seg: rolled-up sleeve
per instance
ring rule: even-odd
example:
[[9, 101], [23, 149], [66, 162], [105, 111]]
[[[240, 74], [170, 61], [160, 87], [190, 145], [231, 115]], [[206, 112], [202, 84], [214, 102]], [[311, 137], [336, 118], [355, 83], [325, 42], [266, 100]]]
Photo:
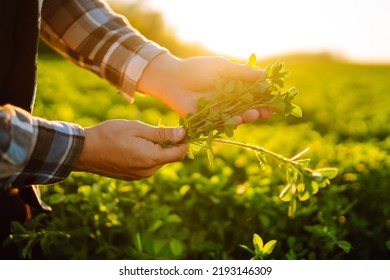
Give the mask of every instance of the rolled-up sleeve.
[[77, 64], [92, 71], [112, 84], [131, 102], [139, 80], [148, 63], [154, 58], [167, 50], [148, 40], [130, 25], [126, 18], [113, 12], [105, 2], [100, 0], [45, 0], [42, 9], [42, 18], [41, 35], [45, 41], [59, 52]]
[[84, 142], [84, 132], [83, 128], [75, 124], [53, 121], [49, 121], [32, 116], [27, 112], [11, 105], [0, 106], [0, 188], [5, 189], [17, 186], [23, 186], [33, 184], [50, 184], [64, 180], [71, 173], [73, 164], [79, 158]]

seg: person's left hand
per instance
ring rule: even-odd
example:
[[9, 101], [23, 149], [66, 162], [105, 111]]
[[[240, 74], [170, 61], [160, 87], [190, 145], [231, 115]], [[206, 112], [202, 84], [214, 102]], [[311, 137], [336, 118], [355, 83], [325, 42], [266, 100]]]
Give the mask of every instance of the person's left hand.
[[[222, 57], [211, 56], [197, 57], [181, 60], [167, 53], [164, 53], [155, 58], [146, 68], [138, 84], [137, 90], [159, 99], [183, 117], [190, 113], [195, 113], [197, 109], [197, 100], [202, 97], [208, 99], [215, 89], [215, 81], [221, 79], [237, 79], [245, 81], [253, 82], [260, 78], [264, 73], [262, 70], [255, 70], [249, 67], [231, 62]], [[252, 122], [262, 118], [270, 118], [272, 114], [272, 110], [268, 108], [263, 108], [259, 110], [249, 110], [240, 116], [238, 116], [241, 123]]]
[[[125, 180], [137, 180], [151, 176], [160, 168], [164, 165], [170, 163], [183, 160], [188, 149], [188, 145], [181, 143], [185, 137], [185, 130], [180, 128], [170, 128], [154, 127], [138, 121], [118, 120], [110, 120], [85, 129], [85, 138], [83, 147], [79, 159], [73, 164], [73, 170], [93, 173], [116, 179]], [[164, 147], [163, 143], [168, 144], [168, 147]]]

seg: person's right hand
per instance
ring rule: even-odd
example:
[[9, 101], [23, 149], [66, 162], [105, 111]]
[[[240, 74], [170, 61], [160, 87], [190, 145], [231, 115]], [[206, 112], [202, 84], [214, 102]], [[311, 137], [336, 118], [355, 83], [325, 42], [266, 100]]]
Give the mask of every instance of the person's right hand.
[[[183, 117], [185, 117], [190, 113], [194, 114], [197, 110], [197, 103], [200, 98], [211, 99], [216, 91], [216, 81], [221, 80], [239, 80], [249, 82], [255, 82], [264, 75], [264, 70], [255, 70], [250, 67], [232, 62], [222, 57], [213, 56], [195, 57], [184, 59], [180, 59], [168, 53], [163, 53], [151, 61], [143, 73], [137, 86], [137, 90], [159, 99]], [[267, 107], [263, 107], [259, 109], [251, 109], [240, 115], [236, 116], [239, 123], [244, 123], [253, 122], [259, 119], [268, 119], [272, 117], [273, 113], [272, 109]]]
[[[123, 180], [136, 180], [152, 176], [157, 170], [165, 164], [183, 160], [187, 151], [188, 146], [185, 144], [179, 144], [185, 137], [185, 130], [181, 128], [162, 128], [150, 126], [138, 121], [116, 120], [111, 120], [85, 129], [85, 139], [84, 146], [79, 159], [74, 166], [74, 171], [83, 171]], [[166, 148], [158, 143], [169, 142], [178, 145], [172, 145]]]

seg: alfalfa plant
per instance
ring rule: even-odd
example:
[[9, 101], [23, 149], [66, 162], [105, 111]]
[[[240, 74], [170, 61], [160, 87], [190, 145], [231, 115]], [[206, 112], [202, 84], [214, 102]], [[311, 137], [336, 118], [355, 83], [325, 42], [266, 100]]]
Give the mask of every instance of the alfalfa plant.
[[[299, 92], [293, 87], [287, 90], [283, 90], [285, 79], [290, 73], [285, 67], [283, 63], [277, 62], [265, 68], [263, 76], [253, 83], [245, 82], [239, 80], [215, 81], [217, 91], [211, 99], [199, 98], [197, 112], [186, 116], [180, 120], [180, 125], [187, 130], [187, 142], [190, 143], [189, 157], [193, 159], [196, 146], [207, 149], [208, 158], [211, 163], [214, 155], [212, 146], [215, 142], [232, 145], [253, 151], [262, 168], [267, 164], [267, 157], [273, 157], [285, 172], [286, 186], [281, 192], [279, 196], [282, 201], [289, 202], [288, 215], [294, 217], [298, 201], [305, 201], [318, 192], [319, 188], [324, 188], [330, 184], [330, 180], [336, 176], [338, 171], [336, 168], [330, 168], [312, 169], [308, 167], [311, 159], [302, 157], [309, 149], [307, 148], [292, 157], [286, 157], [260, 146], [246, 143], [237, 142], [223, 138], [224, 135], [229, 138], [233, 136], [238, 124], [237, 116], [251, 109], [258, 109], [262, 107], [271, 108], [276, 116], [283, 117], [290, 115], [297, 117], [302, 117], [302, 109], [292, 101]], [[245, 65], [256, 69], [256, 57], [253, 53]]]
[[240, 247], [246, 250], [252, 254], [254, 256], [250, 259], [253, 260], [264, 260], [266, 256], [270, 255], [273, 251], [277, 242], [276, 240], [271, 240], [265, 244], [264, 243], [262, 239], [259, 235], [255, 233], [253, 236], [253, 242], [254, 250], [245, 245], [240, 245]]

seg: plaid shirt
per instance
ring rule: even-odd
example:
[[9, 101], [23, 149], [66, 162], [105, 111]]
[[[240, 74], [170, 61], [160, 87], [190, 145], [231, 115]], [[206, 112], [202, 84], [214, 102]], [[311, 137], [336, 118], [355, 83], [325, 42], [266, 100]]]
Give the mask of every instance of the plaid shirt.
[[96, 0], [45, 0], [43, 3], [41, 37], [59, 52], [73, 61], [77, 64], [94, 72], [111, 83], [128, 99], [132, 101], [138, 80], [150, 60], [167, 50], [146, 39], [130, 26], [129, 22], [124, 17], [114, 13], [104, 1]]
[[[132, 101], [136, 87], [144, 69], [152, 59], [166, 50], [147, 40], [129, 25], [125, 18], [114, 13], [103, 0], [44, 0], [42, 8], [41, 35], [44, 40], [59, 52], [80, 66], [92, 71], [112, 84], [128, 99]], [[15, 186], [23, 186], [31, 184], [47, 184], [60, 181], [67, 177], [71, 171], [71, 166], [78, 157], [82, 149], [84, 137], [83, 130], [80, 126], [74, 124], [59, 122], [51, 122], [35, 117], [20, 109], [9, 105], [0, 108], [0, 188], [6, 189]]]
[[71, 171], [72, 164], [78, 157], [82, 149], [84, 137], [84, 130], [78, 125], [60, 122], [50, 122], [33, 116], [21, 109], [10, 105], [6, 105], [0, 108], [0, 182], [0, 187], [6, 189], [15, 186], [23, 186], [31, 184], [45, 184], [60, 181], [67, 177]]

